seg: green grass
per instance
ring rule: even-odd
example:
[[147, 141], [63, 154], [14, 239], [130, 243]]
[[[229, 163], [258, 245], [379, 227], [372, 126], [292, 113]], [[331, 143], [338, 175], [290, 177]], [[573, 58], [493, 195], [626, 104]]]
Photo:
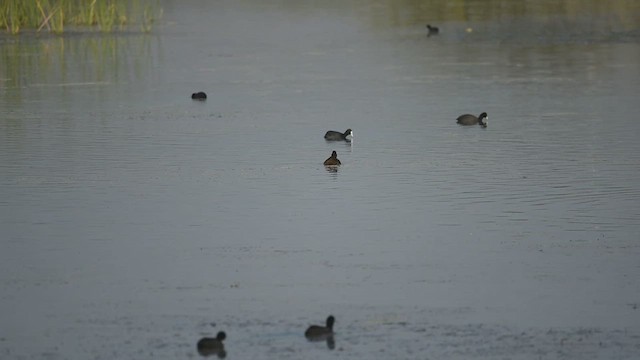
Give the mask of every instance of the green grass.
[[109, 32], [115, 29], [122, 29], [135, 24], [139, 24], [141, 30], [147, 32], [151, 30], [151, 25], [156, 18], [162, 14], [158, 4], [159, 0], [1, 0], [0, 5], [0, 27], [10, 33], [17, 34], [24, 29], [34, 29], [38, 31], [47, 31], [55, 33], [62, 33], [66, 26], [85, 27], [96, 27], [102, 31]]

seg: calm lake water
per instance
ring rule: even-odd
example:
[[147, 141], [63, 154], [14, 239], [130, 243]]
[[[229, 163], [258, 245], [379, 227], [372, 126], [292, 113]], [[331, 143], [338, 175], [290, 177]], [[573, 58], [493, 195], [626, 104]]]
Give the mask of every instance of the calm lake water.
[[[636, 359], [640, 350], [640, 77], [640, 3], [633, 1], [356, 1], [246, 1], [162, 1], [164, 16], [150, 32], [0, 35], [0, 359], [158, 359], [197, 358], [196, 341], [224, 329], [229, 359], [384, 359]], [[328, 314], [336, 315], [336, 348], [331, 352], [324, 343], [308, 343], [302, 335], [308, 324], [323, 323]], [[488, 112], [489, 127], [461, 127], [454, 122], [458, 114]], [[353, 143], [325, 143], [325, 131], [354, 129]], [[327, 171], [321, 163], [335, 150], [343, 164], [337, 172]], [[190, 95], [199, 90], [209, 94], [206, 102], [191, 101]], [[427, 36], [426, 23], [440, 26], [440, 35]]]

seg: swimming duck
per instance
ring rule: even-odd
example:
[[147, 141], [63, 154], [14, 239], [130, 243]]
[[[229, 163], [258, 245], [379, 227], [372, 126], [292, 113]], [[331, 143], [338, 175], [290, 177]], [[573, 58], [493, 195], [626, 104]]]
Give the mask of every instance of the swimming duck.
[[192, 93], [191, 98], [194, 100], [200, 100], [200, 101], [208, 99], [206, 93], [202, 92]]
[[333, 326], [336, 319], [331, 315], [326, 318], [326, 326], [313, 325], [308, 328], [305, 332], [304, 336], [310, 340], [317, 340], [315, 339], [323, 340], [333, 335]]
[[428, 30], [428, 36], [435, 35], [439, 33], [439, 28], [434, 26], [432, 26], [429, 24], [427, 24], [426, 27]]
[[197, 349], [198, 353], [202, 356], [207, 356], [216, 355], [220, 358], [225, 358], [226, 354], [222, 341], [226, 339], [226, 332], [220, 331], [215, 338], [211, 338], [205, 337], [199, 340], [197, 344]]
[[351, 129], [347, 129], [344, 133], [339, 133], [341, 132], [331, 130], [326, 132], [324, 136], [325, 140], [330, 141], [351, 141], [353, 138], [353, 133]]
[[332, 151], [331, 157], [325, 160], [324, 163], [325, 166], [336, 166], [341, 165], [341, 163], [339, 159], [337, 157], [337, 153], [336, 151]]
[[478, 124], [482, 127], [487, 127], [488, 120], [488, 116], [486, 112], [483, 112], [477, 117], [473, 115], [469, 114], [465, 114], [458, 117], [457, 119], [457, 123], [463, 125], [474, 125]]

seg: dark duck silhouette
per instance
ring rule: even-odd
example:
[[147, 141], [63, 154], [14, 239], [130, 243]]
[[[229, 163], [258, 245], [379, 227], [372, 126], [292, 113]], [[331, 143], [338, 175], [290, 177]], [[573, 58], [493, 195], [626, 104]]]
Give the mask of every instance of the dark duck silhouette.
[[198, 100], [202, 101], [207, 99], [207, 97], [206, 93], [202, 92], [192, 93], [191, 98], [194, 100]]
[[335, 318], [331, 315], [326, 318], [326, 326], [312, 325], [306, 330], [304, 334], [307, 340], [315, 342], [316, 341], [326, 341], [328, 349], [334, 349], [335, 345], [333, 327], [335, 320]]
[[474, 125], [478, 124], [482, 127], [487, 127], [488, 121], [488, 116], [486, 112], [483, 112], [477, 117], [473, 115], [469, 114], [465, 114], [458, 117], [457, 119], [457, 123], [461, 125]]
[[326, 166], [336, 166], [341, 165], [341, 163], [339, 159], [337, 157], [337, 153], [336, 151], [332, 151], [331, 157], [325, 160], [323, 164]]
[[434, 26], [432, 26], [429, 24], [427, 24], [426, 27], [428, 30], [428, 36], [436, 35], [439, 34], [439, 28]]
[[341, 132], [331, 130], [326, 132], [324, 136], [325, 140], [330, 141], [351, 141], [353, 138], [353, 133], [351, 129], [347, 129], [344, 133], [339, 133]]
[[197, 344], [197, 350], [200, 355], [204, 357], [215, 355], [221, 358], [226, 357], [226, 352], [222, 341], [226, 339], [226, 332], [220, 331], [215, 338], [211, 338], [205, 337], [199, 340]]

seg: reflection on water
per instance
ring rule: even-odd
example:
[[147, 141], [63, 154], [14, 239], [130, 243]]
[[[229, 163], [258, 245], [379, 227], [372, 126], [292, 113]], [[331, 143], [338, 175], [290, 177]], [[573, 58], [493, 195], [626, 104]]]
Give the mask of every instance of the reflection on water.
[[[139, 80], [149, 74], [152, 68], [153, 58], [161, 57], [158, 47], [158, 38], [149, 35], [105, 34], [90, 33], [86, 34], [77, 34], [72, 33], [61, 36], [55, 36], [26, 34], [19, 36], [0, 36], [0, 71], [3, 87], [10, 87], [12, 98], [4, 100], [8, 102], [22, 101], [24, 96], [33, 96], [34, 87], [46, 87], [77, 86], [81, 85], [88, 86], [118, 82]], [[10, 94], [4, 91], [5, 96]]]
[[335, 349], [335, 340], [334, 335], [325, 335], [323, 336], [307, 337], [307, 340], [311, 342], [325, 342], [328, 349], [333, 350]]
[[[338, 351], [346, 360], [385, 357], [450, 358], [452, 352], [471, 359], [567, 353], [567, 358], [631, 358], [637, 352], [638, 240], [640, 229], [640, 151], [637, 95], [640, 91], [640, 54], [632, 24], [640, 12], [633, 1], [409, 1], [247, 2], [166, 1], [167, 21], [154, 36], [120, 35], [0, 38], [0, 211], [0, 318], [0, 353], [9, 358], [172, 358], [197, 357], [196, 334], [207, 334], [211, 317], [231, 334], [229, 344], [237, 358], [318, 358], [329, 353], [322, 343], [312, 346], [300, 337], [300, 319], [331, 313], [341, 318]], [[492, 124], [485, 129], [456, 125], [457, 115], [489, 112]], [[328, 129], [349, 129], [359, 134], [353, 143], [327, 143], [322, 137]], [[326, 171], [321, 163], [335, 149], [342, 164], [339, 171]], [[426, 23], [440, 27], [440, 35], [427, 37]], [[208, 101], [192, 101], [194, 91], [206, 91]]]

